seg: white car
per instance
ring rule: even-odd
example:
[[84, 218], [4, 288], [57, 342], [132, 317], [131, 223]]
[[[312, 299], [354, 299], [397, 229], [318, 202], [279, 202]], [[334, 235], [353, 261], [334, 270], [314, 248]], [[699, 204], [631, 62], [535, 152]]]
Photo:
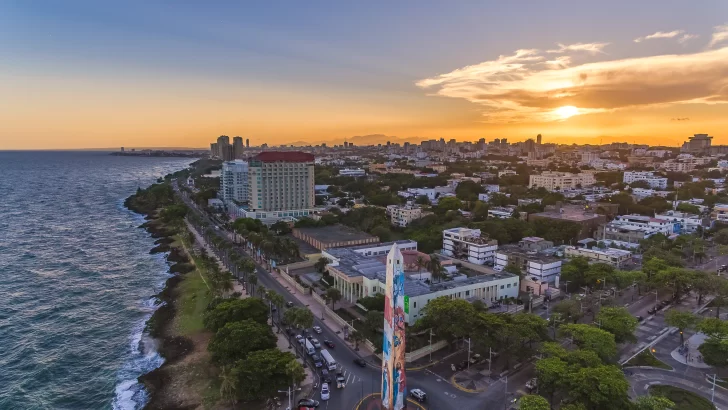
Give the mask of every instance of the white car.
[[321, 387], [321, 400], [329, 400], [330, 398], [330, 392], [328, 383], [323, 383]]
[[299, 344], [303, 345], [304, 343], [305, 345], [305, 339], [300, 335], [296, 335], [295, 337]]
[[320, 334], [322, 333], [322, 331], [321, 327], [317, 326], [313, 326], [313, 328], [312, 328], [315, 333]]

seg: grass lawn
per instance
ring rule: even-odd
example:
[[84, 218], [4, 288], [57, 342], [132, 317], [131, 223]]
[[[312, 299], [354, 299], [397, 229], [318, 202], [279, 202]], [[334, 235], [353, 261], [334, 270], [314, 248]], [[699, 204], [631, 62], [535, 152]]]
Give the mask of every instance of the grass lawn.
[[672, 367], [663, 362], [658, 359], [648, 350], [645, 350], [625, 364], [625, 366], [648, 366], [670, 370], [672, 370]]
[[195, 258], [192, 258], [196, 265], [197, 269], [186, 274], [183, 279], [178, 288], [180, 291], [177, 324], [178, 332], [182, 335], [188, 336], [204, 330], [203, 321], [204, 312], [212, 297], [203, 278], [207, 276], [207, 274]]
[[691, 392], [673, 386], [661, 385], [650, 386], [649, 392], [653, 395], [665, 397], [675, 403], [673, 410], [714, 410], [715, 406], [708, 400]]

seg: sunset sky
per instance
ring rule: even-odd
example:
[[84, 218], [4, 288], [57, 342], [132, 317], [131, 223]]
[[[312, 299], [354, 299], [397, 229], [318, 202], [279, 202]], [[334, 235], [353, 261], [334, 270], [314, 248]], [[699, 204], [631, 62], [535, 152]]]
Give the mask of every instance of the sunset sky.
[[437, 138], [468, 140], [505, 138], [515, 142], [543, 133], [545, 142], [591, 143], [619, 141], [677, 145], [694, 133], [711, 133], [714, 144], [728, 144], [728, 1], [496, 1], [404, 1], [400, 2], [284, 1], [141, 2], [57, 1], [0, 2], [0, 149], [34, 149], [165, 146], [205, 147], [220, 134], [250, 138], [252, 144], [339, 142], [357, 135], [381, 134], [414, 140]]

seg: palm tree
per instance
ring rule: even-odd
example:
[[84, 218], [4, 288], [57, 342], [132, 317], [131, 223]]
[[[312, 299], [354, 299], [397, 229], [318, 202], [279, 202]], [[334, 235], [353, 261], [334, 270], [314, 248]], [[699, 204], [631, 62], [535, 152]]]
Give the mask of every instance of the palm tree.
[[255, 286], [257, 285], [258, 281], [257, 275], [253, 272], [251, 272], [248, 276], [248, 283], [249, 285], [247, 291], [248, 295], [253, 296], [255, 293]]
[[231, 405], [235, 408], [236, 400], [236, 382], [235, 378], [230, 369], [226, 366], [222, 366], [220, 376], [220, 388], [219, 392], [221, 397], [230, 401]]
[[438, 279], [438, 283], [444, 276], [444, 270], [439, 259], [434, 253], [430, 258], [430, 271], [431, 269], [433, 279]]
[[420, 255], [421, 256], [418, 256], [415, 263], [418, 268], [418, 272], [420, 276], [420, 280], [421, 278], [421, 274], [422, 268], [426, 266], [427, 263], [424, 258]]
[[270, 289], [267, 293], [268, 298], [273, 305], [277, 308], [276, 312], [278, 333], [280, 331], [280, 313], [285, 302], [284, 297], [278, 293]]
[[326, 299], [331, 301], [332, 303], [332, 311], [335, 311], [335, 303], [342, 299], [342, 294], [337, 288], [333, 287], [329, 287], [326, 291], [325, 295]]
[[355, 343], [355, 351], [359, 351], [359, 343], [367, 339], [358, 331], [354, 330], [352, 330], [349, 334], [350, 339], [352, 339]]

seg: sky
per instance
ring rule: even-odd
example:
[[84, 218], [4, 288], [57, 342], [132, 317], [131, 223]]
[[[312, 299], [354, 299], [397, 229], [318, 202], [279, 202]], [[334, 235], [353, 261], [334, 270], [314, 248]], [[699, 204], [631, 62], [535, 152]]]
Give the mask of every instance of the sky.
[[58, 149], [122, 147], [205, 147], [219, 135], [248, 137], [253, 145], [355, 141], [354, 136], [383, 135], [374, 139], [415, 141], [434, 138], [466, 140], [505, 138], [515, 142], [542, 134], [544, 142], [568, 143], [631, 142], [676, 146], [697, 132], [713, 135], [713, 144], [728, 144], [728, 2], [723, 0], [679, 1], [485, 1], [286, 1], [247, 2], [235, 1], [22, 1], [0, 0], [0, 149]]

